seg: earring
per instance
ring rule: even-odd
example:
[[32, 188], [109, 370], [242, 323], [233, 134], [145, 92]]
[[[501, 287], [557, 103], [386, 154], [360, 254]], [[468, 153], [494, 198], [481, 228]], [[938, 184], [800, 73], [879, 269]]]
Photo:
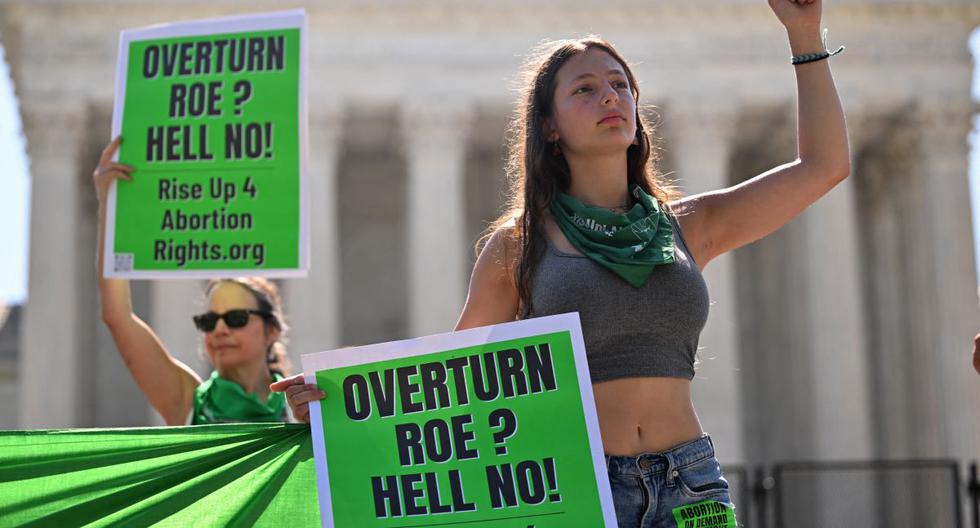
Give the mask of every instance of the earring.
[[557, 139], [552, 143], [552, 155], [557, 156], [561, 155], [561, 151], [559, 143]]
[[266, 356], [267, 363], [272, 364], [270, 363], [275, 363], [277, 358], [273, 350], [274, 344], [275, 343], [268, 345], [267, 352], [267, 358]]

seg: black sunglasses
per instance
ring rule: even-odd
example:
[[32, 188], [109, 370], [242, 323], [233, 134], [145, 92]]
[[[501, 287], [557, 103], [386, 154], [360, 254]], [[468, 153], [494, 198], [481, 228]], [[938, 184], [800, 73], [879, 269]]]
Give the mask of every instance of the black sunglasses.
[[260, 316], [264, 319], [269, 319], [272, 315], [269, 311], [250, 309], [234, 309], [221, 314], [211, 311], [201, 314], [193, 316], [194, 323], [198, 330], [208, 333], [214, 330], [219, 319], [223, 319], [227, 327], [234, 329], [241, 328], [247, 325], [250, 315], [255, 314]]

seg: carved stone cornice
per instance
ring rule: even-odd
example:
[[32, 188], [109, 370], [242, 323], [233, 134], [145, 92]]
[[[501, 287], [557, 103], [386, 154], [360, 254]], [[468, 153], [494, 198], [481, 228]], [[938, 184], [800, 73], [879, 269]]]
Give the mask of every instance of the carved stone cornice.
[[923, 129], [925, 139], [940, 137], [955, 140], [964, 140], [972, 129], [972, 123], [973, 117], [980, 108], [980, 104], [965, 99], [958, 101], [925, 99], [917, 103], [918, 110], [919, 124]]
[[[543, 7], [513, 0], [482, 4], [464, 0], [406, 2], [391, 0], [343, 1], [309, 8], [311, 35], [311, 67], [334, 76], [327, 88], [343, 97], [360, 96], [392, 103], [402, 98], [400, 69], [415, 68], [420, 76], [445, 78], [460, 92], [499, 102], [510, 100], [504, 85], [517, 70], [518, 56], [528, 52], [545, 28], [554, 37], [577, 36], [588, 30], [599, 32], [617, 44], [627, 58], [640, 63], [644, 79], [661, 77], [673, 95], [691, 84], [689, 77], [723, 90], [758, 97], [762, 87], [752, 81], [788, 70], [788, 50], [782, 29], [763, 2], [736, 0], [718, 5], [699, 0], [674, 0], [663, 2], [619, 0], [596, 10], [590, 0], [560, 0]], [[182, 1], [165, 4], [150, 0], [89, 2], [0, 0], [4, 25], [16, 28], [5, 32], [32, 46], [11, 45], [8, 53], [22, 101], [63, 97], [111, 97], [118, 30], [157, 22], [214, 16], [242, 10], [242, 4], [222, 1], [202, 7]], [[944, 90], [934, 80], [968, 78], [971, 66], [964, 35], [980, 22], [980, 6], [949, 2], [905, 2], [898, 5], [850, 2], [828, 6], [825, 18], [831, 29], [830, 44], [844, 43], [850, 49], [832, 60], [842, 86], [853, 85], [871, 93], [889, 88], [912, 96], [924, 87], [934, 91]], [[882, 70], [887, 87], [879, 87], [864, 80]], [[270, 7], [267, 2], [245, 1], [246, 8]], [[311, 86], [311, 93], [319, 94], [326, 82]], [[683, 79], [681, 87], [671, 80]]]
[[447, 156], [464, 148], [468, 141], [474, 118], [474, 106], [471, 102], [447, 97], [429, 96], [429, 97], [404, 101], [399, 109], [400, 127], [404, 146], [409, 153], [419, 150], [438, 149], [445, 149]]
[[84, 104], [67, 105], [61, 104], [37, 104], [21, 108], [22, 125], [32, 163], [36, 164], [47, 156], [63, 156], [77, 149], [85, 138], [87, 112]]
[[668, 134], [691, 138], [706, 135], [722, 140], [731, 140], [737, 130], [737, 108], [733, 104], [713, 104], [702, 101], [683, 98], [669, 100], [661, 113], [664, 126]]
[[309, 104], [309, 126], [312, 155], [318, 150], [327, 150], [334, 155], [340, 150], [344, 132], [344, 124], [349, 109], [340, 101], [318, 101], [310, 100]]

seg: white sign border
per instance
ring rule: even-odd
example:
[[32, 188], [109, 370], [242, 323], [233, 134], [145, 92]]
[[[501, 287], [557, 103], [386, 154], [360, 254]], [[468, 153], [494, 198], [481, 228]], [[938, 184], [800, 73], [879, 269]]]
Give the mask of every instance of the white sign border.
[[[298, 267], [285, 269], [247, 269], [116, 271], [114, 265], [115, 257], [114, 246], [117, 180], [110, 185], [107, 200], [102, 273], [105, 278], [148, 279], [193, 279], [222, 278], [241, 275], [292, 278], [307, 277], [310, 266], [309, 186], [308, 89], [308, 20], [304, 8], [266, 13], [229, 16], [156, 25], [120, 32], [115, 84], [115, 96], [110, 141], [120, 134], [125, 100], [129, 45], [136, 41], [175, 37], [197, 36], [213, 34], [295, 28], [300, 30], [299, 112], [300, 236]], [[118, 162], [118, 150], [113, 160]]]
[[[574, 312], [482, 327], [398, 341], [324, 351], [301, 355], [306, 384], [316, 384], [315, 373], [323, 369], [337, 368], [421, 355], [440, 351], [457, 349], [545, 334], [568, 331], [570, 335], [593, 464], [604, 522], [610, 528], [618, 526], [615, 513], [596, 412], [591, 380], [578, 312]], [[322, 419], [310, 419], [311, 425], [317, 484], [322, 527], [334, 528]], [[319, 400], [310, 403], [310, 417], [321, 416]]]

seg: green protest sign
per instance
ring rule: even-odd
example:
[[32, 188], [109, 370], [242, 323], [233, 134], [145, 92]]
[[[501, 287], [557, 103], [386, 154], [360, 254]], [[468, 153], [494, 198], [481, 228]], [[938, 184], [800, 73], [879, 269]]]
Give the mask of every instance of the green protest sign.
[[474, 528], [519, 527], [616, 526], [614, 513], [577, 314], [566, 314], [410, 340], [303, 355], [303, 369], [329, 396], [310, 407], [322, 525], [333, 527], [414, 527], [459, 524]]
[[302, 276], [308, 268], [308, 228], [305, 186], [306, 161], [305, 14], [303, 10], [186, 22], [121, 32], [112, 134], [122, 136], [118, 160], [137, 169], [131, 182], [119, 181], [110, 189], [107, 214], [104, 275], [114, 277], [147, 278], [180, 277], [215, 277], [246, 272], [251, 275]]
[[733, 507], [717, 501], [708, 500], [673, 508], [672, 512], [677, 528], [738, 528]]

